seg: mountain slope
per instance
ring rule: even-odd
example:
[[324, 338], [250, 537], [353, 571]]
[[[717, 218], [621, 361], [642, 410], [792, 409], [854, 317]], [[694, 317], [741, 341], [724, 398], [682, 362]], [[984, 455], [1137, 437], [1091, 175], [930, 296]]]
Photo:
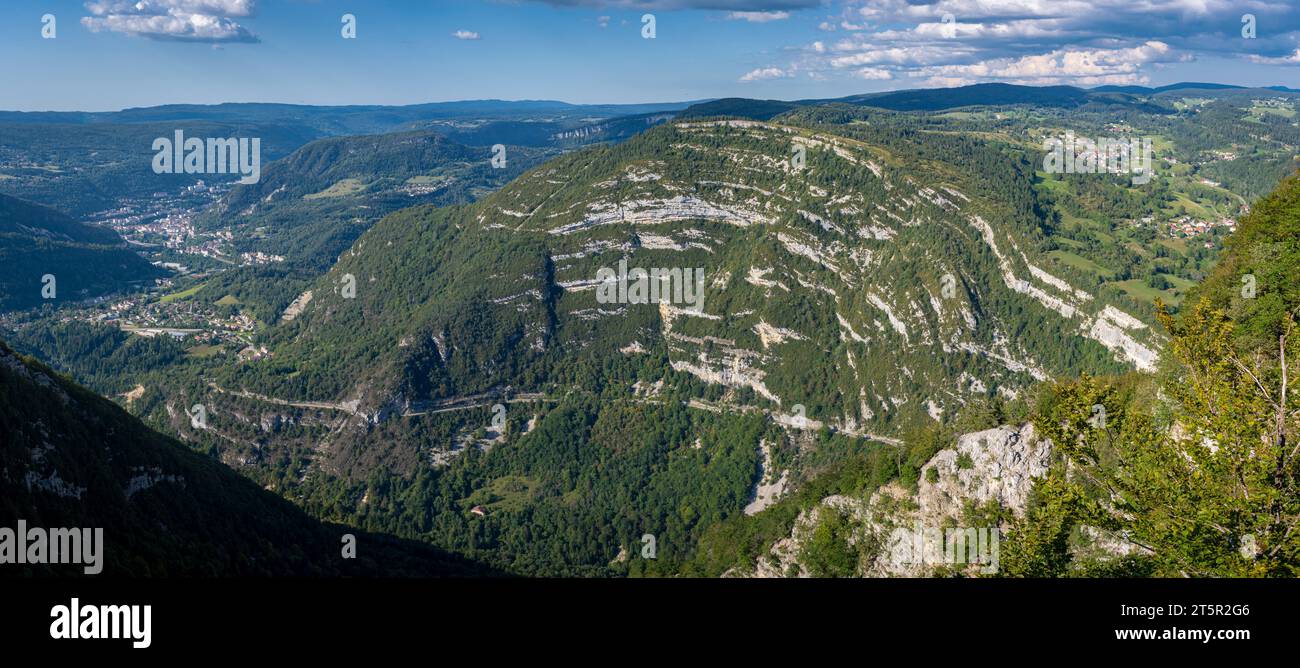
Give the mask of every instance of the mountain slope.
[[[12, 528], [22, 519], [31, 527], [56, 528], [92, 527], [104, 529], [104, 576], [361, 575], [484, 575], [493, 571], [427, 547], [320, 523], [221, 465], [148, 428], [115, 405], [63, 379], [39, 364], [20, 358], [0, 342], [0, 429], [5, 435], [0, 452], [0, 526]], [[8, 566], [5, 574], [80, 575], [81, 566]], [[341, 558], [343, 534], [357, 535], [357, 559]]]
[[[0, 194], [0, 311], [29, 308], [44, 303], [83, 299], [123, 289], [129, 284], [144, 282], [166, 274], [129, 249], [114, 231], [82, 224], [54, 210]], [[45, 300], [43, 291], [47, 275], [55, 277], [53, 299]]]
[[[1021, 144], [979, 134], [917, 130], [913, 119], [871, 110], [867, 122], [829, 122], [838, 109], [792, 112], [770, 122], [703, 119], [667, 123], [615, 146], [598, 146], [557, 157], [471, 205], [409, 208], [389, 215], [368, 230], [239, 356], [189, 362], [137, 381], [146, 388], [132, 406], [147, 418], [321, 517], [354, 522], [539, 575], [677, 573], [709, 526], [763, 506], [785, 485], [805, 486], [839, 460], [874, 456], [873, 478], [905, 475], [899, 445], [913, 430], [951, 420], [969, 407], [1012, 401], [1050, 376], [1154, 368], [1162, 339], [1119, 296], [1061, 277], [1047, 255], [1035, 169]], [[621, 265], [703, 279], [663, 304], [601, 299], [603, 270]], [[636, 545], [647, 533], [659, 541], [659, 559], [638, 558]], [[203, 403], [211, 420], [194, 429], [184, 411]]]
[[442, 205], [468, 202], [500, 186], [555, 152], [544, 149], [507, 146], [505, 167], [498, 169], [492, 166], [492, 150], [456, 143], [431, 130], [388, 134], [326, 138], [309, 143], [288, 156], [265, 167], [259, 183], [237, 186], [196, 222], [203, 229], [231, 229], [239, 250], [257, 250], [285, 257], [290, 263], [323, 270], [374, 221], [397, 209], [425, 203]]
[[[617, 156], [587, 156], [593, 166], [615, 159], [615, 163], [593, 173], [573, 168], [573, 180], [555, 188], [547, 175], [534, 172], [483, 205], [482, 222], [547, 235], [557, 281], [577, 307], [592, 297], [597, 269], [627, 254], [629, 267], [704, 267], [710, 281], [702, 314], [681, 307], [659, 309], [660, 331], [677, 366], [708, 377], [710, 367], [734, 386], [746, 386], [779, 404], [800, 403], [795, 387], [807, 387], [776, 351], [802, 351], [816, 367], [825, 354], [836, 363], [824, 373], [848, 379], [845, 424], [887, 413], [918, 394], [890, 402], [912, 380], [920, 387], [942, 386], [937, 377], [922, 381], [906, 370], [909, 355], [967, 358], [973, 349], [1008, 345], [996, 331], [1020, 318], [1020, 309], [1044, 308], [1039, 317], [1052, 329], [1076, 318], [1082, 321], [1070, 336], [1101, 341], [1115, 349], [1118, 360], [1149, 366], [1152, 352], [1134, 341], [1094, 334], [1111, 315], [1088, 295], [1034, 266], [1019, 245], [1032, 243], [1032, 229], [1011, 194], [1025, 182], [1012, 161], [987, 174], [997, 185], [970, 178], [956, 164], [936, 161], [945, 149], [970, 154], [949, 159], [997, 159], [986, 146], [945, 146], [942, 137], [891, 147], [787, 124], [734, 121], [683, 123]], [[982, 369], [981, 374], [1032, 374], [1038, 363], [1017, 363], [1052, 353], [1024, 334], [1001, 357], [1001, 370]], [[896, 384], [867, 389], [881, 368], [897, 370]], [[735, 341], [736, 350], [699, 345], [688, 338]], [[805, 151], [807, 167], [794, 168], [786, 157], [794, 149]], [[998, 303], [1005, 298], [1020, 301], [1014, 309]], [[906, 156], [909, 149], [924, 158], [918, 163]], [[1063, 359], [1043, 362], [1054, 366], [1072, 363]]]
[[1239, 324], [1237, 332], [1248, 346], [1271, 348], [1279, 335], [1287, 333], [1286, 321], [1288, 314], [1294, 316], [1300, 304], [1300, 285], [1295, 279], [1300, 263], [1300, 174], [1293, 174], [1256, 205], [1227, 243], [1220, 263], [1191, 299], [1205, 297], [1213, 307], [1221, 309]]
[[[1300, 175], [1291, 176], [1259, 202], [1230, 241], [1221, 262], [1208, 279], [1188, 296], [1193, 305], [1180, 319], [1167, 319], [1173, 341], [1160, 377], [1135, 374], [1101, 379], [1063, 379], [1042, 389], [1031, 423], [961, 435], [922, 467], [913, 489], [900, 484], [804, 499], [785, 529], [749, 555], [738, 555], [736, 536], [759, 531], [759, 518], [745, 518], [707, 536], [702, 551], [717, 563], [701, 565], [709, 573], [734, 564], [728, 575], [774, 577], [801, 575], [869, 576], [932, 575], [976, 570], [937, 560], [921, 565], [912, 551], [915, 527], [1002, 527], [1001, 566], [981, 573], [1017, 577], [1084, 577], [1294, 576], [1298, 543], [1283, 518], [1294, 515], [1296, 458], [1286, 435], [1295, 431], [1294, 388], [1275, 390], [1293, 384], [1295, 347], [1289, 322], [1300, 303], [1292, 279], [1300, 263], [1294, 240], [1300, 220]], [[1107, 420], [1097, 429], [1098, 404]], [[1243, 290], [1250, 276], [1256, 290]]]
[[[260, 478], [280, 468], [268, 454], [280, 450], [308, 459], [312, 473], [357, 484], [379, 471], [416, 476], [473, 452], [483, 412], [497, 403], [539, 418], [576, 396], [617, 397], [620, 402], [765, 417], [772, 425], [802, 426], [891, 444], [911, 426], [949, 419], [971, 402], [1010, 398], [1052, 375], [1153, 368], [1159, 341], [1147, 323], [1043, 269], [1036, 256], [1038, 226], [1027, 169], [994, 144], [943, 135], [835, 134], [798, 125], [733, 120], [680, 122], [662, 126], [618, 146], [593, 148], [554, 159], [470, 207], [407, 209], [379, 222], [297, 301], [298, 309], [264, 334], [265, 356], [209, 369], [200, 381], [168, 382], [150, 410], [152, 416]], [[622, 261], [629, 267], [703, 270], [703, 303], [605, 303], [597, 299], [601, 268], [617, 269]], [[190, 429], [178, 410], [199, 401], [227, 418], [202, 431]], [[806, 151], [806, 166], [796, 171], [788, 161], [796, 146]], [[793, 451], [780, 446], [776, 455], [788, 469]], [[504, 446], [491, 438], [486, 463]], [[744, 444], [756, 459], [761, 449], [757, 439]]]

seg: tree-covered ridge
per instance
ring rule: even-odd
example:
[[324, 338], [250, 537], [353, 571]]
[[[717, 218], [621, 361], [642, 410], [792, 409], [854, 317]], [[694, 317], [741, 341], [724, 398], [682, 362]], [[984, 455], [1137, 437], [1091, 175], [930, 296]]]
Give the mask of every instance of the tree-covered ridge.
[[[792, 125], [687, 121], [643, 136], [613, 152], [591, 152], [569, 156], [522, 177], [483, 206], [484, 225], [545, 232], [567, 299], [591, 295], [595, 272], [626, 254], [629, 266], [702, 266], [715, 278], [702, 317], [683, 314], [673, 319], [673, 334], [729, 340], [750, 351], [769, 348], [761, 333], [784, 330], [781, 352], [813, 347], [837, 360], [836, 373], [808, 375], [852, 377], [853, 357], [886, 348], [895, 354], [930, 342], [945, 355], [962, 346], [998, 347], [1002, 340], [994, 330], [974, 334], [975, 342], [962, 341], [964, 323], [1013, 326], [1007, 358], [1041, 360], [1026, 366], [1068, 367], [1079, 360], [1055, 359], [1056, 351], [1036, 349], [1033, 334], [1020, 336], [1018, 308], [1000, 312], [999, 291], [1025, 289], [1017, 275], [1049, 281], [1042, 296], [1054, 295], [1062, 287], [1025, 260], [1037, 231], [1034, 196], [1023, 169], [995, 146], [943, 136], [926, 136], [890, 144], [856, 141], [856, 126], [828, 128], [824, 135]], [[878, 401], [898, 394], [882, 387], [867, 393], [872, 413], [893, 412]], [[764, 380], [746, 384], [763, 397], [787, 396]], [[807, 169], [790, 169], [790, 157], [795, 146], [807, 148]], [[1062, 306], [1050, 298], [1037, 303], [1049, 328], [1053, 327], [1051, 310]], [[958, 165], [986, 160], [972, 178]], [[1063, 300], [1086, 299], [1067, 289]], [[810, 386], [802, 379], [786, 384], [798, 388]], [[865, 411], [848, 410], [847, 414], [861, 420]], [[852, 407], [856, 391], [844, 398]]]
[[[1293, 116], [1298, 96], [1287, 92], [1231, 89], [1206, 91], [1180, 88], [1156, 92], [1151, 98], [1158, 111], [1121, 107], [1059, 109], [1042, 105], [975, 106], [937, 113], [897, 113], [836, 103], [800, 108], [789, 117], [843, 128], [878, 144], [921, 133], [950, 135], [957, 142], [981, 141], [1000, 145], [1009, 155], [1019, 155], [1033, 171], [1045, 266], [1076, 285], [1090, 288], [1154, 323], [1154, 302], [1158, 298], [1175, 310], [1185, 293], [1207, 275], [1233, 222], [1292, 169], [1295, 146], [1300, 145], [1300, 124]], [[1049, 174], [1042, 172], [1043, 140], [1067, 136], [1092, 138], [1135, 137], [1152, 140], [1155, 178], [1144, 185], [1131, 184], [1127, 178], [1080, 174]], [[1188, 225], [1208, 225], [1203, 232], [1187, 233]], [[994, 179], [1000, 185], [1015, 183], [1004, 179]]]
[[125, 247], [121, 238], [111, 230], [82, 224], [54, 210], [0, 194], [0, 311], [29, 308], [43, 304], [81, 300], [140, 286], [165, 273]]
[[[173, 439], [150, 430], [118, 406], [75, 385], [32, 360], [20, 358], [0, 342], [0, 449], [0, 525], [12, 529], [23, 519], [30, 528], [103, 528], [105, 577], [314, 575], [318, 576], [365, 575], [450, 576], [487, 575], [495, 571], [421, 545], [318, 522], [293, 505]], [[81, 575], [81, 566], [7, 565], [7, 575]], [[356, 559], [343, 559], [343, 535], [350, 533], [357, 539]]]
[[1214, 308], [1222, 311], [1235, 323], [1237, 336], [1246, 345], [1259, 349], [1272, 347], [1278, 336], [1286, 332], [1288, 320], [1300, 303], [1300, 281], [1296, 280], [1296, 270], [1300, 265], [1300, 174], [1292, 174], [1271, 194], [1257, 203], [1251, 214], [1243, 219], [1237, 232], [1227, 241], [1225, 253], [1213, 272], [1195, 293], [1195, 297], [1204, 298]]
[[[470, 209], [410, 210], [386, 220], [359, 241], [315, 287], [303, 315], [266, 333], [274, 359], [233, 369], [232, 379], [283, 398], [352, 401], [369, 414], [507, 385], [535, 390], [568, 374], [562, 370], [576, 358], [622, 357], [624, 349], [663, 350], [684, 363], [695, 340], [730, 342], [702, 352], [742, 371], [722, 386], [741, 392], [742, 401], [806, 406], [810, 416], [848, 427], [877, 417], [883, 427], [903, 402], [912, 415], [945, 408], [954, 397], [1032, 382], [1039, 369], [1119, 368], [1102, 346], [1060, 346], [1073, 326], [1059, 314], [1081, 312], [1083, 298], [1027, 263], [1015, 229], [1032, 227], [1032, 191], [1025, 187], [1021, 211], [1007, 211], [992, 194], [962, 214], [964, 181], [957, 166], [924, 165], [954, 179], [946, 192], [923, 186], [909, 162], [840, 138], [863, 156], [813, 145], [806, 174], [788, 174], [779, 160], [794, 141], [826, 142], [791, 127], [732, 127], [710, 123], [658, 129], [617, 148], [602, 147], [559, 158]], [[616, 266], [621, 258], [641, 267], [704, 267], [710, 284], [702, 316], [637, 305], [603, 307], [595, 301], [594, 278], [602, 266]], [[637, 220], [587, 223], [595, 208], [646, 204], [663, 208]], [[931, 399], [930, 388], [958, 376], [968, 387]], [[736, 169], [741, 159], [778, 165], [770, 170]], [[683, 367], [675, 368], [707, 378], [709, 365]], [[957, 357], [945, 367], [935, 367], [933, 353]], [[753, 206], [761, 192], [775, 193], [765, 206]], [[355, 280], [355, 298], [344, 296], [343, 285]], [[914, 368], [906, 364], [910, 347], [918, 350]], [[934, 156], [962, 148], [931, 147]], [[984, 155], [974, 143], [962, 155]], [[968, 187], [978, 193], [988, 188], [982, 180]], [[1024, 220], [1007, 230], [998, 220]], [[995, 149], [988, 167], [1001, 163]], [[1021, 315], [1026, 309], [1045, 325]]]
[[[1058, 445], [1062, 459], [1038, 487], [1038, 501], [1012, 531], [1007, 560], [1010, 575], [1047, 576], [1093, 572], [1097, 565], [1077, 558], [1070, 548], [1082, 526], [1093, 526], [1121, 535], [1128, 546], [1119, 573], [1176, 576], [1295, 576], [1300, 560], [1300, 462], [1297, 458], [1296, 433], [1300, 428], [1296, 360], [1300, 358], [1294, 327], [1299, 301], [1291, 278], [1299, 267], [1292, 237], [1300, 217], [1300, 180], [1293, 176], [1258, 204], [1229, 243], [1227, 255], [1181, 318], [1162, 317], [1172, 339], [1160, 378], [1084, 379], [1061, 382], [1045, 395], [1035, 423]], [[1242, 276], [1255, 276], [1252, 290]]]

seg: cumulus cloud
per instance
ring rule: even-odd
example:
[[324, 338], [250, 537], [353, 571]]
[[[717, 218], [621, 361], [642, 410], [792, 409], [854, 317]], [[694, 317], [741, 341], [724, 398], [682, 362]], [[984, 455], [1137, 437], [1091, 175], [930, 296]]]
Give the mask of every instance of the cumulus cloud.
[[469, 41], [480, 40], [481, 36], [478, 32], [461, 29], [452, 33], [452, 36], [459, 40], [465, 40]]
[[740, 77], [739, 81], [744, 82], [750, 82], [768, 80], [787, 77], [791, 75], [785, 70], [776, 67], [757, 68]]
[[1252, 55], [1248, 58], [1253, 62], [1261, 64], [1280, 65], [1300, 65], [1300, 48], [1297, 48], [1294, 52], [1288, 55], [1272, 57]]
[[786, 11], [732, 11], [727, 14], [726, 18], [729, 20], [739, 20], [754, 23], [764, 23], [788, 19], [791, 15]]
[[135, 13], [147, 15], [152, 14], [166, 14], [171, 12], [196, 13], [244, 17], [253, 16], [255, 8], [255, 0], [93, 0], [85, 3], [87, 10], [96, 15]]
[[859, 78], [869, 80], [888, 80], [894, 77], [887, 69], [867, 67], [856, 70], [854, 75]]
[[687, 10], [691, 9], [708, 10], [749, 11], [758, 12], [814, 8], [823, 4], [823, 0], [532, 0], [557, 7], [584, 8], [614, 8], [644, 10]]
[[114, 32], [153, 39], [210, 43], [237, 42], [258, 42], [258, 38], [245, 27], [232, 19], [254, 16], [256, 0], [95, 0], [84, 4], [91, 16], [81, 18], [82, 25], [93, 32]]
[[[1042, 51], [1067, 45], [1100, 46], [1104, 41], [1128, 46], [1154, 40], [1164, 42], [1176, 49], [1240, 57], [1250, 53], [1276, 57], [1292, 52], [1300, 41], [1300, 13], [1294, 11], [1294, 0], [859, 0], [846, 0], [845, 15], [883, 25], [916, 26], [915, 36], [941, 37], [944, 29], [955, 30], [958, 38], [976, 42], [988, 49], [1002, 48], [1021, 52]], [[1261, 27], [1258, 39], [1246, 40], [1240, 34], [1241, 18], [1246, 12], [1256, 16]], [[954, 25], [944, 26], [943, 16], [951, 15]]]
[[1080, 85], [1131, 84], [1145, 83], [1149, 80], [1142, 70], [1145, 65], [1189, 58], [1185, 55], [1172, 54], [1169, 45], [1155, 40], [1136, 47], [1117, 49], [1064, 49], [1016, 58], [997, 59], [965, 65], [946, 65], [923, 68], [915, 74], [937, 81], [960, 79], [966, 81], [998, 80], [1034, 84], [1071, 83]]
[[[1277, 66], [1300, 65], [1300, 12], [1294, 12], [1294, 0], [944, 0], [845, 0], [826, 4], [834, 13], [819, 17], [818, 30], [843, 36], [831, 42], [813, 38], [800, 45], [786, 45], [791, 60], [773, 66], [817, 76], [880, 80], [910, 79], [925, 85], [957, 85], [991, 81], [1013, 81], [1030, 84], [1101, 85], [1115, 83], [1146, 83], [1154, 69], [1203, 57], [1232, 58]], [[1240, 33], [1243, 13], [1255, 14], [1258, 24], [1257, 38], [1247, 39]]]

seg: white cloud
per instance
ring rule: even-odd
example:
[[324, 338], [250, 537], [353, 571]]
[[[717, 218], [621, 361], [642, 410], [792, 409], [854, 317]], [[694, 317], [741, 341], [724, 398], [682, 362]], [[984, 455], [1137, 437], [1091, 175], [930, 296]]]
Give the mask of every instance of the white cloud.
[[754, 23], [764, 23], [788, 19], [791, 15], [786, 11], [732, 11], [725, 16], [729, 20], [739, 20]]
[[833, 50], [841, 52], [852, 51], [849, 55], [838, 55], [830, 58], [828, 64], [835, 68], [852, 68], [867, 65], [877, 66], [886, 65], [897, 67], [912, 67], [942, 64], [973, 53], [970, 49], [964, 49], [960, 47], [950, 48], [946, 45], [920, 45], [913, 47], [887, 47], [870, 43], [848, 43], [842, 42], [835, 45]]
[[787, 77], [791, 75], [787, 71], [776, 67], [767, 67], [753, 70], [740, 77], [739, 81], [744, 82], [748, 82], [768, 80]]
[[249, 17], [255, 14], [255, 0], [138, 0], [131, 2], [120, 0], [99, 0], [85, 3], [85, 8], [93, 15], [81, 18], [82, 25], [92, 32], [115, 32], [154, 39], [211, 43], [230, 42], [257, 42], [259, 38], [230, 17]]
[[478, 32], [461, 29], [452, 33], [452, 36], [460, 40], [478, 40], [482, 38]]
[[1173, 53], [1167, 43], [1151, 41], [1139, 46], [1115, 49], [1059, 49], [1045, 53], [1012, 58], [993, 59], [969, 64], [927, 67], [918, 71], [918, 75], [946, 81], [951, 79], [1013, 81], [1032, 84], [1071, 83], [1081, 85], [1125, 84], [1142, 83], [1148, 80], [1142, 70], [1143, 65], [1169, 62], [1186, 59], [1186, 55]]
[[255, 0], [135, 0], [131, 1], [117, 0], [99, 0], [85, 3], [86, 9], [97, 16], [118, 14], [162, 15], [176, 13], [193, 13], [245, 17], [252, 16], [255, 10]]
[[1295, 52], [1289, 55], [1276, 57], [1268, 57], [1251, 54], [1249, 58], [1251, 61], [1259, 64], [1282, 65], [1300, 65], [1300, 48], [1297, 48]]
[[1295, 0], [1245, 0], [1248, 10], [1272, 27], [1258, 39], [1244, 40], [1240, 33], [1242, 6], [1240, 0], [945, 0], [844, 0], [840, 14], [826, 17], [819, 28], [842, 37], [832, 40], [813, 39], [789, 49], [796, 54], [788, 65], [802, 73], [816, 72], [828, 77], [913, 79], [939, 85], [1002, 81], [1039, 84], [1099, 85], [1109, 83], [1144, 83], [1158, 67], [1203, 57], [1229, 58], [1282, 67], [1300, 64], [1300, 12], [1293, 12]]
[[749, 11], [783, 10], [813, 8], [823, 3], [825, 0], [532, 0], [557, 7], [616, 8], [638, 10], [714, 10]]
[[[834, 4], [840, 11], [816, 18], [818, 29], [840, 39], [813, 39], [787, 49], [795, 56], [785, 66], [787, 71], [833, 78], [908, 79], [933, 85], [958, 85], [988, 81], [1011, 81], [1028, 84], [1093, 85], [1146, 82], [1156, 68], [1205, 56], [1228, 58], [1281, 67], [1300, 65], [1300, 16], [1294, 0], [956, 0], [845, 0]], [[1240, 15], [1248, 10], [1270, 29], [1251, 40], [1242, 39]]]
[[978, 80], [960, 77], [936, 77], [929, 78], [920, 83], [923, 87], [932, 88], [950, 88], [971, 85], [978, 82]]
[[857, 70], [854, 75], [859, 78], [869, 80], [889, 80], [893, 78], [892, 74], [887, 70], [880, 68], [874, 68], [868, 67]]

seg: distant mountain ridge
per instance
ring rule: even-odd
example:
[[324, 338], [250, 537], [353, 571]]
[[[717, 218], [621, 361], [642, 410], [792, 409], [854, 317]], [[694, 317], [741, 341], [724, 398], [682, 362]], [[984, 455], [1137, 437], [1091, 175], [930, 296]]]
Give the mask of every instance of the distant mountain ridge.
[[1300, 91], [1281, 86], [1254, 88], [1225, 84], [1183, 82], [1155, 88], [1139, 86], [1101, 86], [1089, 89], [1063, 85], [1051, 86], [1030, 86], [1002, 83], [985, 83], [949, 88], [909, 89], [854, 95], [837, 98], [825, 98], [790, 101], [729, 98], [708, 101], [692, 105], [680, 113], [679, 118], [735, 115], [756, 120], [767, 120], [798, 107], [834, 103], [883, 108], [895, 111], [937, 111], [973, 106], [991, 106], [1032, 105], [1067, 108], [1081, 107], [1085, 105], [1115, 105], [1135, 108], [1148, 113], [1171, 113], [1172, 110], [1146, 99], [1163, 93], [1190, 90], [1247, 91], [1254, 90], [1295, 93]]
[[327, 134], [368, 134], [392, 131], [416, 122], [472, 116], [507, 119], [524, 115], [547, 114], [582, 115], [607, 117], [676, 111], [689, 106], [691, 102], [634, 104], [574, 104], [556, 101], [468, 100], [393, 106], [377, 105], [326, 106], [270, 103], [226, 103], [211, 105], [179, 104], [132, 108], [109, 112], [0, 111], [0, 123], [90, 124], [195, 121], [254, 123], [291, 123]]
[[[513, 115], [542, 112], [584, 112], [609, 116], [623, 116], [680, 111], [693, 107], [747, 98], [713, 98], [700, 100], [654, 103], [584, 104], [552, 100], [513, 100], [485, 99], [422, 103], [406, 105], [314, 105], [279, 103], [233, 102], [214, 104], [171, 104], [98, 112], [72, 111], [0, 111], [0, 123], [79, 123], [144, 122], [174, 120], [249, 121], [300, 121], [310, 118], [340, 118], [340, 125], [353, 127], [356, 133], [386, 131], [403, 123], [469, 115], [506, 118]], [[1107, 85], [1085, 88], [1067, 85], [1036, 86], [996, 82], [944, 88], [902, 89], [829, 98], [811, 98], [799, 100], [765, 100], [775, 105], [798, 105], [834, 102], [852, 103], [873, 100], [873, 106], [891, 105], [885, 108], [900, 109], [908, 104], [928, 106], [944, 96], [957, 92], [969, 99], [982, 101], [967, 104], [1014, 104], [1020, 101], [1042, 103], [1079, 101], [1092, 93], [1122, 93], [1144, 95], [1191, 89], [1220, 90], [1269, 90], [1294, 93], [1300, 90], [1281, 85], [1255, 87], [1211, 82], [1180, 82], [1154, 87], [1138, 85]]]

